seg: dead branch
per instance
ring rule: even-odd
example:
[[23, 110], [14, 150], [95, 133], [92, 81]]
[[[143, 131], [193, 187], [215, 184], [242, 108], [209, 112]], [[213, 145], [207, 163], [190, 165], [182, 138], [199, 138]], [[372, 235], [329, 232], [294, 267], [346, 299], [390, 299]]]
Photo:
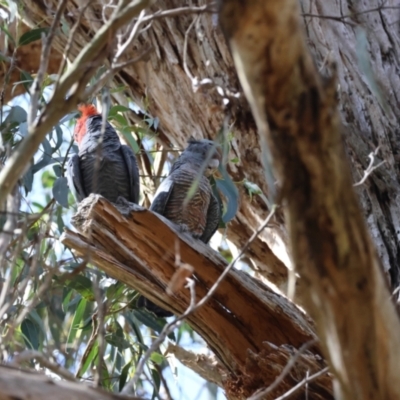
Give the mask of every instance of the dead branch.
[[71, 372], [64, 368], [59, 364], [51, 359], [48, 355], [46, 355], [41, 352], [34, 350], [25, 350], [14, 357], [10, 366], [14, 366], [16, 367], [22, 364], [27, 361], [36, 360], [41, 367], [46, 368], [66, 380], [71, 381], [76, 381], [75, 376]]
[[271, 2], [227, 0], [222, 3], [220, 20], [231, 47], [238, 74], [256, 120], [259, 134], [266, 138], [274, 158], [274, 165], [282, 187], [282, 194], [287, 203], [286, 216], [290, 231], [290, 239], [295, 267], [309, 287], [307, 299], [308, 309], [315, 319], [323, 348], [337, 381], [335, 386], [337, 398], [345, 399], [396, 398], [400, 396], [399, 368], [398, 358], [400, 351], [400, 323], [383, 275], [380, 262], [370, 238], [352, 186], [351, 175], [343, 149], [339, 116], [337, 110], [336, 82], [334, 78], [324, 81], [319, 74], [309, 54], [300, 21], [299, 4], [294, 0]]
[[223, 382], [228, 378], [229, 374], [225, 367], [214, 357], [209, 356], [202, 354], [197, 354], [191, 351], [189, 351], [179, 346], [169, 343], [166, 351], [164, 355], [168, 357], [172, 355], [184, 365], [199, 374], [204, 379], [207, 381], [212, 382], [221, 387], [223, 387]]
[[83, 400], [142, 400], [138, 397], [133, 397], [121, 396], [114, 393], [110, 393], [103, 390], [90, 387], [82, 383], [77, 383], [69, 381], [59, 381], [53, 380], [49, 377], [38, 373], [28, 372], [9, 367], [2, 365], [0, 368], [0, 400], [9, 400], [13, 399], [28, 400], [51, 400], [55, 399], [60, 400], [71, 400], [69, 399]]
[[[113, 277], [136, 289], [155, 303], [178, 314], [182, 313], [188, 308], [190, 301], [190, 293], [186, 290], [182, 290], [169, 297], [165, 290], [177, 268], [175, 264], [175, 248], [179, 249], [181, 262], [192, 266], [195, 272], [193, 277], [196, 287], [196, 302], [204, 298], [227, 266], [226, 261], [217, 253], [207, 246], [182, 233], [178, 233], [172, 223], [146, 209], [130, 203], [120, 203], [116, 207], [98, 195], [92, 195], [81, 203], [72, 221], [81, 234], [67, 230], [62, 237], [62, 242], [72, 248], [82, 257], [89, 257], [93, 263]], [[267, 387], [277, 376], [276, 368], [266, 369], [243, 388], [240, 376], [246, 374], [250, 353], [256, 355], [265, 350], [265, 342], [298, 348], [306, 342], [315, 338], [311, 321], [291, 302], [241, 271], [232, 270], [220, 284], [213, 297], [193, 314], [189, 315], [188, 322], [206, 341], [230, 374], [225, 384], [231, 393], [240, 391], [241, 397], [249, 395], [261, 386]], [[315, 365], [314, 372], [321, 369], [318, 345], [313, 345], [312, 350], [318, 358]], [[297, 382], [285, 380], [279, 388], [282, 394]], [[329, 383], [325, 393], [330, 393]], [[90, 234], [91, 242], [86, 238]], [[299, 378], [304, 379], [304, 372]]]

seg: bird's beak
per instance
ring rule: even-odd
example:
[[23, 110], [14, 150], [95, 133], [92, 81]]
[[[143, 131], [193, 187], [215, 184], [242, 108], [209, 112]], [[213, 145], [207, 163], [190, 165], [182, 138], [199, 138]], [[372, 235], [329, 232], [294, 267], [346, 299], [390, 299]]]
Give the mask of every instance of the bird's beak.
[[220, 163], [218, 159], [214, 158], [210, 160], [209, 164], [209, 168], [213, 170], [214, 170], [218, 169], [219, 165], [219, 163]]
[[207, 166], [206, 176], [210, 177], [211, 176], [215, 175], [215, 174], [218, 170], [219, 165], [220, 163], [219, 159], [215, 158], [212, 158], [209, 162]]

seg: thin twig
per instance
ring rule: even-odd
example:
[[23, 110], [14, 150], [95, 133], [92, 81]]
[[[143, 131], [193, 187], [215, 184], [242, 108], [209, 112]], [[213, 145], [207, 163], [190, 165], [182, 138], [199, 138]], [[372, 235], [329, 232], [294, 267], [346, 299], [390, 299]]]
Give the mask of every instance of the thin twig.
[[93, 282], [93, 286], [95, 297], [97, 304], [97, 331], [98, 353], [98, 362], [96, 370], [94, 376], [94, 387], [100, 387], [102, 379], [102, 372], [103, 358], [106, 346], [105, 335], [105, 330], [104, 326], [105, 316], [106, 302], [104, 302], [99, 283], [99, 278], [97, 273]]
[[288, 362], [285, 366], [282, 371], [272, 384], [267, 387], [266, 389], [259, 391], [251, 396], [246, 400], [260, 400], [264, 398], [268, 394], [275, 390], [283, 381], [287, 376], [291, 370], [292, 370], [300, 356], [308, 349], [318, 341], [316, 340], [310, 340], [302, 345], [294, 355], [294, 356], [290, 358]]
[[353, 187], [356, 187], [361, 185], [365, 183], [365, 182], [372, 173], [375, 170], [381, 166], [385, 163], [386, 163], [386, 160], [383, 161], [374, 166], [375, 158], [375, 157], [379, 151], [380, 147], [379, 145], [375, 150], [368, 155], [368, 156], [370, 160], [369, 164], [367, 168], [364, 172], [364, 174], [361, 180], [353, 185]]
[[329, 367], [325, 367], [325, 368], [318, 372], [310, 376], [308, 376], [301, 381], [283, 395], [275, 399], [276, 400], [285, 400], [292, 396], [293, 394], [299, 390], [304, 386], [309, 383], [315, 380], [329, 371]]
[[28, 115], [28, 126], [33, 124], [34, 119], [35, 120], [39, 107], [39, 100], [41, 92], [41, 86], [43, 82], [46, 71], [47, 71], [52, 45], [56, 30], [58, 28], [61, 17], [68, 2], [68, 0], [62, 0], [59, 4], [55, 15], [49, 31], [44, 41], [41, 56], [39, 68], [36, 76], [31, 86], [30, 90], [31, 98], [30, 111]]
[[[19, 295], [19, 293], [23, 293], [31, 279], [36, 273], [39, 264], [38, 262], [38, 258], [34, 257], [30, 266], [28, 275], [19, 283], [17, 288], [14, 281], [14, 292], [6, 304], [5, 300], [9, 292], [8, 292], [13, 279], [13, 275], [10, 270], [7, 277], [6, 282], [4, 282], [0, 296], [0, 320], [2, 320], [5, 313], [7, 313], [17, 299]], [[21, 232], [19, 244], [14, 251], [13, 259], [15, 259], [20, 252], [22, 247], [22, 242], [26, 228]], [[33, 251], [38, 252], [39, 245], [37, 242], [36, 247]], [[3, 339], [0, 335], [0, 343], [3, 342], [4, 343]], [[40, 243], [41, 237], [38, 242]]]
[[142, 60], [149, 54], [153, 47], [149, 47], [142, 51], [138, 56], [133, 59], [123, 63], [113, 66], [99, 78], [97, 82], [86, 90], [83, 96], [85, 98], [91, 97], [97, 93], [101, 88], [105, 86], [110, 79], [117, 73], [125, 68]]
[[54, 91], [56, 92], [58, 88], [59, 81], [63, 71], [68, 58], [69, 54], [71, 50], [72, 44], [75, 38], [75, 34], [77, 30], [80, 25], [83, 15], [85, 11], [91, 2], [91, 0], [87, 0], [86, 4], [81, 8], [75, 23], [74, 25], [70, 31], [61, 62], [58, 73], [57, 81], [55, 82]]
[[161, 367], [159, 365], [155, 364], [155, 367], [160, 377], [160, 379], [164, 387], [166, 396], [166, 400], [173, 400], [168, 384], [167, 380], [163, 376]]
[[184, 70], [186, 74], [190, 79], [192, 83], [193, 87], [194, 86], [195, 78], [191, 73], [187, 65], [187, 55], [188, 37], [190, 32], [192, 28], [196, 22], [198, 18], [198, 16], [196, 16], [190, 24], [188, 28], [185, 33], [184, 43], [183, 54], [183, 64]]
[[142, 24], [145, 14], [145, 10], [142, 10], [139, 15], [137, 20], [133, 27], [129, 37], [128, 38], [123, 45], [120, 46], [114, 58], [113, 63], [114, 64], [116, 64], [119, 60], [121, 56], [132, 43], [134, 41], [138, 34], [140, 25]]
[[14, 356], [12, 362], [8, 365], [13, 366], [18, 366], [27, 361], [34, 359], [43, 367], [48, 369], [54, 373], [65, 379], [69, 381], [76, 381], [76, 379], [72, 373], [57, 363], [50, 360], [50, 357], [38, 351], [32, 350], [26, 350]]
[[206, 5], [198, 7], [183, 7], [162, 11], [161, 10], [143, 18], [143, 22], [148, 22], [157, 19], [172, 17], [181, 16], [179, 15], [198, 14], [208, 12], [213, 13], [217, 12], [216, 5], [215, 1], [214, 3], [210, 3]]

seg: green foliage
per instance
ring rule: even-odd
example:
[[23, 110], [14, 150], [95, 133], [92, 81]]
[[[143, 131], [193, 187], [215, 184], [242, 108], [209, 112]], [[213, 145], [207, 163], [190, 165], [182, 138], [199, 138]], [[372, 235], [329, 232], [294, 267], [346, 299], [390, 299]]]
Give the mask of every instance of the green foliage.
[[19, 39], [18, 44], [18, 46], [23, 46], [33, 42], [41, 39], [43, 34], [44, 36], [48, 32], [49, 28], [36, 28], [38, 29], [33, 29], [24, 33]]

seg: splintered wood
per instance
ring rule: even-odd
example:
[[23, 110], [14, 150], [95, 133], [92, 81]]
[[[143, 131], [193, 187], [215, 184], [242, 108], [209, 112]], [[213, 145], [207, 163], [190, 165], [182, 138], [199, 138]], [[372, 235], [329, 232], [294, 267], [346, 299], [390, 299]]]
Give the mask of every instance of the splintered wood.
[[[226, 261], [208, 246], [184, 233], [177, 232], [176, 228], [170, 221], [142, 207], [124, 202], [114, 205], [98, 195], [92, 195], [81, 203], [72, 223], [81, 233], [66, 230], [61, 241], [111, 276], [129, 285], [158, 305], [177, 314], [183, 313], [190, 304], [190, 291], [179, 286], [192, 271], [191, 277], [195, 284], [196, 303], [203, 298], [227, 266]], [[231, 374], [225, 382], [231, 389], [238, 386], [233, 382], [243, 381], [242, 374], [246, 374], [250, 354], [257, 354], [265, 350], [265, 341], [279, 345], [289, 345], [297, 348], [315, 337], [312, 324], [305, 314], [287, 299], [241, 271], [232, 270], [222, 282], [210, 300], [188, 317], [188, 322], [206, 341], [219, 359]], [[254, 382], [272, 382], [277, 374], [276, 368], [271, 368], [269, 374], [265, 375], [266, 369]], [[239, 396], [251, 395], [255, 386], [248, 383], [248, 389]], [[177, 289], [171, 296], [165, 291], [169, 284]], [[317, 356], [321, 353], [315, 344], [310, 350]], [[177, 257], [182, 265], [190, 265], [189, 269], [176, 266]], [[320, 368], [320, 357], [314, 367]], [[291, 388], [283, 383], [280, 389]], [[174, 251], [179, 248], [179, 258]]]

